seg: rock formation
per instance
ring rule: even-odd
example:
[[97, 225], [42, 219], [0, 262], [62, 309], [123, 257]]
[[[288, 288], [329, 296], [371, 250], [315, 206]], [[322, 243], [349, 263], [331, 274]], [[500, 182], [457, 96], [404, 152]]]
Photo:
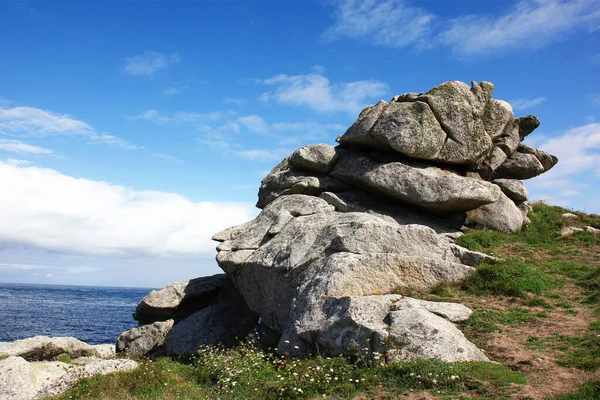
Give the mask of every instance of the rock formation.
[[261, 182], [257, 206], [263, 210], [254, 220], [215, 234], [213, 239], [219, 242], [217, 262], [231, 279], [249, 306], [267, 326], [280, 335], [277, 351], [300, 356], [317, 352], [328, 355], [355, 355], [363, 349], [387, 354], [388, 359], [435, 358], [446, 361], [485, 360], [485, 355], [464, 337], [454, 323], [466, 319], [470, 312], [462, 305], [445, 303], [433, 304], [388, 293], [412, 289], [428, 290], [441, 283], [460, 281], [475, 271], [473, 265], [489, 256], [464, 249], [453, 243], [465, 227], [481, 227], [507, 232], [517, 232], [525, 221], [528, 209], [526, 189], [518, 179], [527, 179], [547, 171], [557, 163], [556, 157], [520, 142], [540, 124], [534, 116], [515, 118], [511, 106], [506, 102], [491, 98], [495, 86], [488, 82], [474, 83], [446, 82], [425, 93], [407, 93], [365, 108], [351, 127], [337, 139], [338, 147], [321, 144], [304, 146], [280, 162]]
[[251, 311], [229, 277], [223, 274], [199, 278], [186, 281], [171, 283], [161, 290], [151, 292], [137, 305], [134, 317], [139, 322], [139, 326], [123, 333], [117, 338], [116, 349], [117, 353], [126, 353], [134, 358], [154, 354], [165, 354], [181, 357], [189, 357], [195, 355], [199, 347], [206, 345], [215, 345], [219, 343], [231, 346], [246, 337], [251, 330], [258, 324], [258, 315]]
[[[25, 400], [55, 396], [71, 388], [82, 378], [122, 371], [132, 370], [138, 366], [137, 362], [127, 359], [114, 359], [115, 353], [113, 345], [89, 345], [71, 337], [60, 337], [52, 338], [44, 336], [35, 337], [11, 342], [0, 342], [0, 389], [0, 399], [7, 400]], [[58, 360], [67, 356], [71, 360], [70, 364]]]

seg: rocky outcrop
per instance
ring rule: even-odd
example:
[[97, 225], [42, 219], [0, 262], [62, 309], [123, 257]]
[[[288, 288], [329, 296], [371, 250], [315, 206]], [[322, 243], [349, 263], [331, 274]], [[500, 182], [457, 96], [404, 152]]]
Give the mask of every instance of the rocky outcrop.
[[107, 350], [104, 345], [99, 345], [93, 346], [72, 337], [57, 337], [37, 336], [30, 338], [9, 342], [0, 342], [0, 355], [18, 356], [28, 361], [50, 360], [54, 360], [63, 355], [66, 355], [72, 358], [87, 357], [109, 358], [115, 354]]
[[426, 291], [441, 283], [460, 281], [475, 271], [472, 265], [490, 256], [464, 249], [453, 242], [465, 225], [515, 233], [527, 219], [527, 191], [519, 179], [530, 178], [548, 170], [557, 162], [556, 157], [519, 143], [540, 124], [534, 116], [516, 118], [509, 103], [491, 98], [495, 87], [489, 82], [474, 83], [447, 82], [423, 94], [407, 93], [365, 108], [351, 127], [337, 139], [338, 147], [321, 144], [304, 146], [280, 162], [261, 182], [257, 206], [263, 210], [254, 220], [218, 233], [212, 238], [219, 242], [217, 261], [233, 282], [250, 307], [272, 331], [280, 333], [278, 352], [299, 356], [318, 351], [325, 354], [356, 356], [359, 349], [385, 353], [390, 360], [434, 358], [446, 361], [485, 360], [486, 356], [462, 335], [454, 324], [468, 317], [470, 311], [465, 306], [426, 302], [383, 293], [420, 290]]
[[158, 347], [163, 345], [166, 335], [173, 326], [174, 320], [168, 320], [166, 321], [157, 321], [150, 324], [140, 326], [124, 332], [118, 337], [116, 344], [116, 352], [121, 353], [126, 353], [130, 356], [136, 358], [142, 357], [149, 354]]
[[182, 357], [195, 356], [201, 346], [221, 345], [228, 347], [233, 345], [244, 339], [257, 324], [258, 320], [257, 316], [246, 309], [231, 305], [218, 304], [199, 311], [187, 317], [169, 331], [165, 339], [165, 350], [167, 354]]
[[165, 354], [186, 358], [193, 357], [201, 346], [220, 344], [229, 346], [244, 338], [258, 324], [258, 315], [248, 308], [244, 299], [238, 291], [229, 277], [224, 274], [218, 274], [213, 276], [198, 278], [187, 281], [171, 283], [164, 288], [150, 293], [137, 305], [134, 318], [140, 322], [139, 326], [123, 333], [117, 338], [116, 351], [134, 357], [142, 357], [155, 354]]
[[171, 283], [161, 290], [151, 292], [143, 298], [136, 308], [134, 318], [141, 324], [146, 324], [158, 321], [165, 321], [171, 319], [178, 321], [195, 312], [205, 307], [219, 302], [219, 293], [230, 291], [230, 292], [235, 293], [230, 280], [223, 274], [218, 274], [213, 276], [197, 278], [185, 281]]
[[[68, 337], [53, 338], [43, 337], [36, 337], [12, 342], [0, 342], [0, 354], [9, 356], [0, 360], [0, 399], [7, 400], [26, 400], [56, 396], [71, 388], [82, 378], [135, 369], [138, 364], [134, 361], [126, 359], [103, 359], [115, 354], [104, 345], [91, 346], [74, 338]], [[68, 363], [55, 360], [59, 356], [70, 356], [72, 362]]]

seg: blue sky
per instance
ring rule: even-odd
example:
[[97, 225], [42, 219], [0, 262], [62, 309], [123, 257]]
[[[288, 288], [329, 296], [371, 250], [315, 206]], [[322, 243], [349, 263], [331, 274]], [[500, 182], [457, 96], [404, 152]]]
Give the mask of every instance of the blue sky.
[[18, 282], [158, 287], [170, 282], [221, 272], [214, 261], [213, 232], [255, 217], [256, 192], [263, 176], [287, 154], [306, 143], [334, 143], [365, 105], [409, 91], [420, 92], [448, 80], [489, 80], [497, 86], [493, 97], [511, 102], [517, 116], [534, 114], [543, 122], [526, 141], [560, 156], [560, 163], [546, 175], [525, 182], [531, 199], [600, 214], [600, 4], [597, 0], [441, 1], [403, 1], [399, 0], [239, 1], [3, 1], [0, 7], [0, 282]]

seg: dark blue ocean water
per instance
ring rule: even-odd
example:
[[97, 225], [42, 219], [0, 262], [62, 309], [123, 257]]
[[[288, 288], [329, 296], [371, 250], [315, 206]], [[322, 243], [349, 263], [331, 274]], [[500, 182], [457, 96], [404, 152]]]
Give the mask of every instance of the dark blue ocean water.
[[10, 341], [39, 335], [54, 336], [71, 336], [90, 344], [115, 343], [118, 335], [122, 332], [138, 325], [132, 317], [135, 307], [146, 294], [153, 289], [51, 285], [15, 284], [0, 283], [0, 341]]

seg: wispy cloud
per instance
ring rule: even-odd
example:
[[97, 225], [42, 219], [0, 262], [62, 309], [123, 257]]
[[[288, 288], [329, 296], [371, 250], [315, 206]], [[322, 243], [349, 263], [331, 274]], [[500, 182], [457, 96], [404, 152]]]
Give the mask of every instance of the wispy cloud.
[[244, 98], [225, 97], [222, 101], [226, 104], [232, 104], [238, 106], [243, 106], [247, 104], [247, 100], [243, 99]]
[[531, 99], [527, 98], [521, 98], [510, 100], [509, 102], [514, 110], [524, 110], [529, 109], [541, 104], [547, 100], [544, 96]]
[[18, 140], [12, 140], [0, 139], [0, 150], [22, 154], [51, 154], [52, 150], [37, 146], [28, 144]]
[[173, 96], [179, 94], [188, 89], [189, 89], [189, 85], [186, 85], [182, 86], [171, 86], [163, 88], [162, 93], [168, 96]]
[[0, 134], [23, 134], [39, 136], [54, 135], [90, 135], [94, 133], [93, 127], [84, 122], [76, 119], [69, 115], [56, 113], [31, 107], [15, 107], [11, 108], [0, 108]]
[[251, 219], [256, 213], [252, 204], [202, 201], [196, 202], [177, 194], [155, 191], [138, 191], [104, 182], [66, 176], [54, 170], [30, 166], [21, 167], [0, 161], [0, 187], [11, 189], [0, 191], [0, 241], [4, 246], [33, 247], [61, 254], [133, 256], [197, 255], [214, 253], [214, 244], [210, 239], [214, 232]]
[[268, 161], [277, 161], [283, 159], [294, 150], [290, 148], [278, 148], [276, 149], [262, 149], [240, 150], [234, 152], [234, 154], [242, 158], [251, 160]]
[[0, 263], [0, 270], [4, 269], [5, 270], [30, 270], [45, 269], [52, 268], [51, 266], [45, 265], [32, 264], [10, 263]]
[[560, 161], [551, 171], [544, 175], [551, 177], [565, 176], [584, 171], [596, 170], [600, 174], [600, 123], [594, 123], [571, 129], [562, 135], [548, 140], [541, 144], [540, 148], [551, 153], [556, 155]]
[[149, 51], [139, 55], [127, 58], [124, 67], [124, 71], [133, 76], [141, 76], [150, 77], [160, 70], [166, 69], [180, 61], [180, 57], [177, 53], [167, 54], [163, 54]]
[[341, 0], [336, 2], [335, 23], [324, 34], [327, 39], [346, 37], [363, 40], [368, 43], [390, 47], [411, 47], [416, 49], [433, 48], [447, 45], [455, 54], [466, 55], [478, 55], [515, 50], [535, 50], [564, 39], [576, 32], [592, 32], [597, 30], [600, 19], [600, 3], [596, 0], [519, 0], [506, 12], [500, 15], [464, 15], [447, 20], [405, 0]]
[[306, 106], [320, 113], [341, 111], [355, 114], [365, 106], [369, 100], [377, 99], [389, 90], [387, 84], [376, 80], [365, 80], [343, 83], [332, 83], [325, 76], [317, 74], [297, 75], [289, 75], [281, 74], [258, 82], [275, 87], [273, 91], [265, 92], [260, 96], [260, 100], [268, 102], [272, 101], [280, 103], [301, 106]]
[[415, 7], [406, 1], [400, 0], [343, 0], [337, 2], [337, 7], [335, 13], [335, 24], [324, 33], [324, 39], [333, 40], [344, 37], [355, 39], [361, 39], [372, 44], [395, 47], [420, 46], [424, 44], [424, 39], [430, 36], [432, 32], [432, 23], [435, 18], [433, 14], [420, 7]]
[[592, 123], [578, 127], [569, 130], [562, 135], [542, 141], [538, 146], [543, 150], [555, 155], [559, 158], [558, 164], [549, 171], [539, 176], [527, 183], [528, 188], [548, 193], [552, 189], [555, 194], [550, 194], [554, 200], [568, 202], [568, 199], [560, 199], [578, 195], [589, 189], [589, 184], [581, 180], [581, 175], [590, 172], [594, 174], [600, 174], [600, 123]]
[[250, 115], [248, 116], [241, 117], [237, 120], [253, 133], [264, 134], [269, 134], [270, 130], [268, 123], [258, 115]]
[[507, 13], [498, 17], [475, 15], [464, 16], [449, 21], [450, 27], [439, 35], [441, 42], [451, 47], [455, 52], [465, 54], [476, 54], [519, 49], [538, 49], [560, 40], [577, 31], [591, 31], [595, 29], [600, 21], [600, 3], [595, 0], [521, 0]]
[[[31, 107], [14, 107], [8, 109], [0, 108], [0, 134], [15, 137], [55, 136], [66, 135], [78, 135], [86, 137], [95, 143], [103, 143], [127, 149], [135, 149], [139, 147], [125, 140], [109, 134], [96, 132], [90, 125], [67, 114], [61, 114], [49, 111]], [[40, 154], [48, 154], [52, 151], [35, 146], [5, 143], [6, 146], [22, 152], [26, 152]]]
[[169, 155], [161, 153], [151, 153], [150, 155], [153, 157], [159, 158], [168, 161], [170, 161], [178, 163], [183, 163], [185, 162], [176, 157]]
[[179, 111], [165, 115], [160, 113], [156, 110], [152, 109], [144, 111], [137, 115], [127, 117], [131, 120], [145, 120], [156, 123], [164, 123], [168, 122], [181, 123], [199, 123], [209, 121], [214, 121], [222, 119], [224, 117], [225, 113], [219, 111], [206, 113], [189, 112]]

